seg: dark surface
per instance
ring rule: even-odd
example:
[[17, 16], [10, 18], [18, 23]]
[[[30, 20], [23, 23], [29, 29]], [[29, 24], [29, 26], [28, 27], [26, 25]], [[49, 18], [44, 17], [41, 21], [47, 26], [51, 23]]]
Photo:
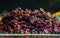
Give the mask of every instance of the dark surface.
[[39, 9], [41, 7], [48, 11], [53, 12], [59, 11], [60, 7], [59, 3], [60, 5], [60, 1], [58, 0], [52, 0], [54, 1], [50, 0], [51, 1], [47, 0], [0, 0], [0, 13], [4, 10], [11, 11], [11, 10], [16, 8], [20, 6], [21, 8], [26, 9], [24, 8], [33, 9], [31, 10], [35, 9]]

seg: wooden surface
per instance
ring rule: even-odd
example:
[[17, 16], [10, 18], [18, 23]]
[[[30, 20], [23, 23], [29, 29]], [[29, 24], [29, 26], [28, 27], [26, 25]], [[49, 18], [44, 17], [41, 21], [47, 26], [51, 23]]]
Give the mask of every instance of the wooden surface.
[[19, 37], [0, 37], [1, 38], [60, 38], [60, 37], [54, 37], [46, 36], [48, 37], [42, 36], [21, 36]]

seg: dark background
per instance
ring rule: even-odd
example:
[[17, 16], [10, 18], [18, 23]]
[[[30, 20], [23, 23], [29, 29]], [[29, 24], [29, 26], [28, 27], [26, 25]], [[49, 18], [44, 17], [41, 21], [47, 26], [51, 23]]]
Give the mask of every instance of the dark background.
[[27, 8], [32, 10], [37, 9], [39, 9], [41, 7], [45, 9], [46, 11], [55, 12], [59, 11], [60, 9], [60, 0], [0, 0], [0, 12], [1, 14], [3, 10], [11, 11], [12, 10], [20, 6], [22, 9], [26, 9]]

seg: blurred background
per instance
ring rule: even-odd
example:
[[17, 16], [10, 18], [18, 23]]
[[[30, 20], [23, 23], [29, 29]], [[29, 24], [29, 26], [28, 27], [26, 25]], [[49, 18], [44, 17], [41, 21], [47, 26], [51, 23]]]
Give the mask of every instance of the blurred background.
[[32, 10], [37, 9], [39, 9], [41, 7], [45, 9], [46, 11], [50, 11], [52, 13], [56, 12], [60, 10], [60, 0], [0, 0], [0, 16], [3, 10], [4, 11], [10, 11], [20, 6], [22, 9], [26, 9], [27, 8]]

